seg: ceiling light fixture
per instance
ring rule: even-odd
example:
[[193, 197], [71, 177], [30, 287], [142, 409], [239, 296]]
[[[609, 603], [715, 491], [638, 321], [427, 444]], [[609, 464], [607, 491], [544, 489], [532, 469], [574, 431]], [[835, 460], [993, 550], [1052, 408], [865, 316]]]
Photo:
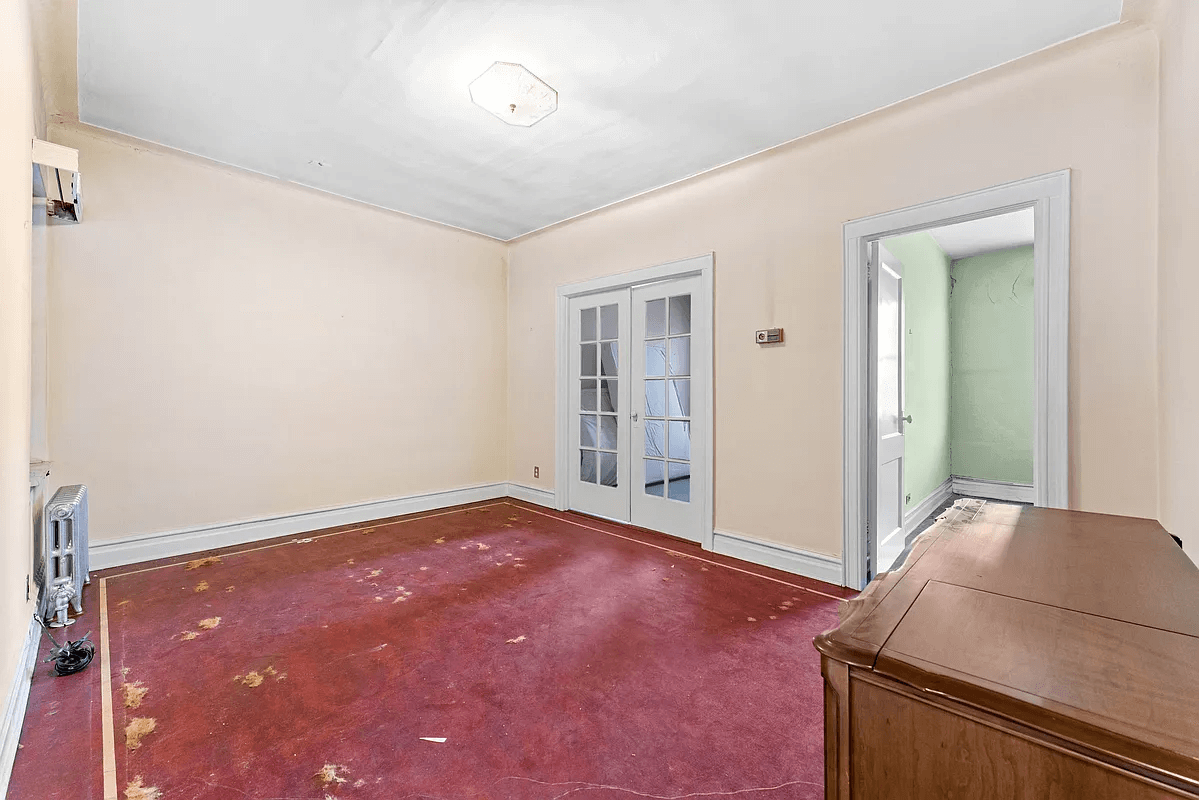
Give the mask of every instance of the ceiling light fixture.
[[509, 124], [527, 127], [533, 125], [557, 109], [557, 92], [520, 64], [497, 61], [469, 85], [470, 96], [474, 103]]

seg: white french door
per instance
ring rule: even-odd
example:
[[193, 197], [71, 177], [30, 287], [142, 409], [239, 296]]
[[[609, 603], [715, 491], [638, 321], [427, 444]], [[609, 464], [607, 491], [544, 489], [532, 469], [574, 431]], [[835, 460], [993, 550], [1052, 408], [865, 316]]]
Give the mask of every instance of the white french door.
[[903, 524], [904, 506], [904, 391], [903, 266], [876, 241], [872, 246], [870, 263], [872, 276], [871, 329], [875, 335], [871, 368], [871, 386], [876, 395], [876, 413], [872, 423], [874, 438], [873, 485], [875, 489], [868, 545], [868, 580], [883, 571], [888, 571], [904, 546]]
[[692, 425], [692, 420], [707, 420], [704, 391], [691, 391], [708, 379], [704, 359], [692, 358], [696, 318], [692, 311], [699, 295], [700, 281], [696, 276], [632, 289], [633, 356], [632, 363], [631, 521], [635, 525], [698, 541], [702, 507], [692, 495], [705, 468], [696, 437], [702, 436], [704, 425]]
[[613, 291], [571, 297], [568, 304], [570, 335], [568, 410], [569, 449], [569, 508], [701, 542], [706, 507], [706, 441], [711, 411], [707, 406], [711, 341], [710, 314], [699, 276], [686, 276]]

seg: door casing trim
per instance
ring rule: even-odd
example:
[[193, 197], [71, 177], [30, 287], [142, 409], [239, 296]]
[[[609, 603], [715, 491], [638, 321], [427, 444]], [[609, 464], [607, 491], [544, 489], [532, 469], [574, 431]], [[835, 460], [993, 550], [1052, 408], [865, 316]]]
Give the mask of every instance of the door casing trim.
[[569, 510], [569, 414], [569, 301], [573, 298], [590, 294], [634, 287], [683, 277], [700, 276], [702, 294], [708, 300], [706, 341], [697, 341], [707, 365], [709, 378], [700, 389], [704, 394], [708, 413], [701, 450], [705, 466], [701, 477], [703, 504], [698, 540], [705, 550], [713, 550], [714, 510], [714, 343], [715, 321], [714, 272], [714, 252], [658, 265], [558, 286], [556, 292], [556, 337], [555, 384], [556, 390], [554, 507], [560, 511]]
[[873, 500], [867, 472], [873, 450], [870, 434], [868, 315], [869, 282], [867, 271], [869, 243], [892, 236], [1032, 207], [1035, 215], [1034, 278], [1034, 483], [1037, 507], [1067, 508], [1069, 503], [1069, 452], [1068, 359], [1071, 173], [1068, 169], [848, 222], [843, 227], [844, 258], [843, 419], [843, 585], [863, 589], [866, 575], [866, 520], [870, 518]]

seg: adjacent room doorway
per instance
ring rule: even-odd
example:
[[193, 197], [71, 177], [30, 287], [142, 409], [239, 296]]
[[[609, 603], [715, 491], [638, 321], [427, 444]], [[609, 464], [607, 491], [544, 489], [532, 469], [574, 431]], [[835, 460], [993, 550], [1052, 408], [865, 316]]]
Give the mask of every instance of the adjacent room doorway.
[[903, 541], [906, 494], [904, 488], [905, 426], [912, 421], [904, 406], [904, 266], [881, 243], [895, 236], [1027, 210], [1033, 215], [1033, 351], [1032, 498], [1036, 506], [1064, 508], [1068, 506], [1068, 369], [1070, 172], [1063, 171], [851, 222], [845, 224], [844, 366], [843, 584], [859, 589], [894, 561], [880, 556], [880, 550]]
[[558, 507], [631, 524], [711, 546], [712, 324], [712, 259], [711, 255], [559, 288], [558, 453], [556, 468], [556, 499]]

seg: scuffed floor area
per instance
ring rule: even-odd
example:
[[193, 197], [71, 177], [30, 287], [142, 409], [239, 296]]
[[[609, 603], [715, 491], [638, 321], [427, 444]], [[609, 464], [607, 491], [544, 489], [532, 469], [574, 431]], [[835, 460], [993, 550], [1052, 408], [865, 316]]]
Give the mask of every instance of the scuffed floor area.
[[[812, 637], [836, 624], [840, 588], [723, 558], [667, 537], [510, 501], [497, 501], [97, 573], [86, 593], [86, 614], [69, 632], [100, 638], [102, 609], [107, 622], [108, 658], [76, 676], [55, 678], [39, 663], [9, 794], [14, 800], [105, 799], [105, 738], [112, 767], [108, 796], [126, 800], [431, 798], [512, 798], [520, 800], [734, 797], [774, 800], [823, 797], [822, 683]], [[111, 720], [105, 737], [104, 670], [110, 673]]]

